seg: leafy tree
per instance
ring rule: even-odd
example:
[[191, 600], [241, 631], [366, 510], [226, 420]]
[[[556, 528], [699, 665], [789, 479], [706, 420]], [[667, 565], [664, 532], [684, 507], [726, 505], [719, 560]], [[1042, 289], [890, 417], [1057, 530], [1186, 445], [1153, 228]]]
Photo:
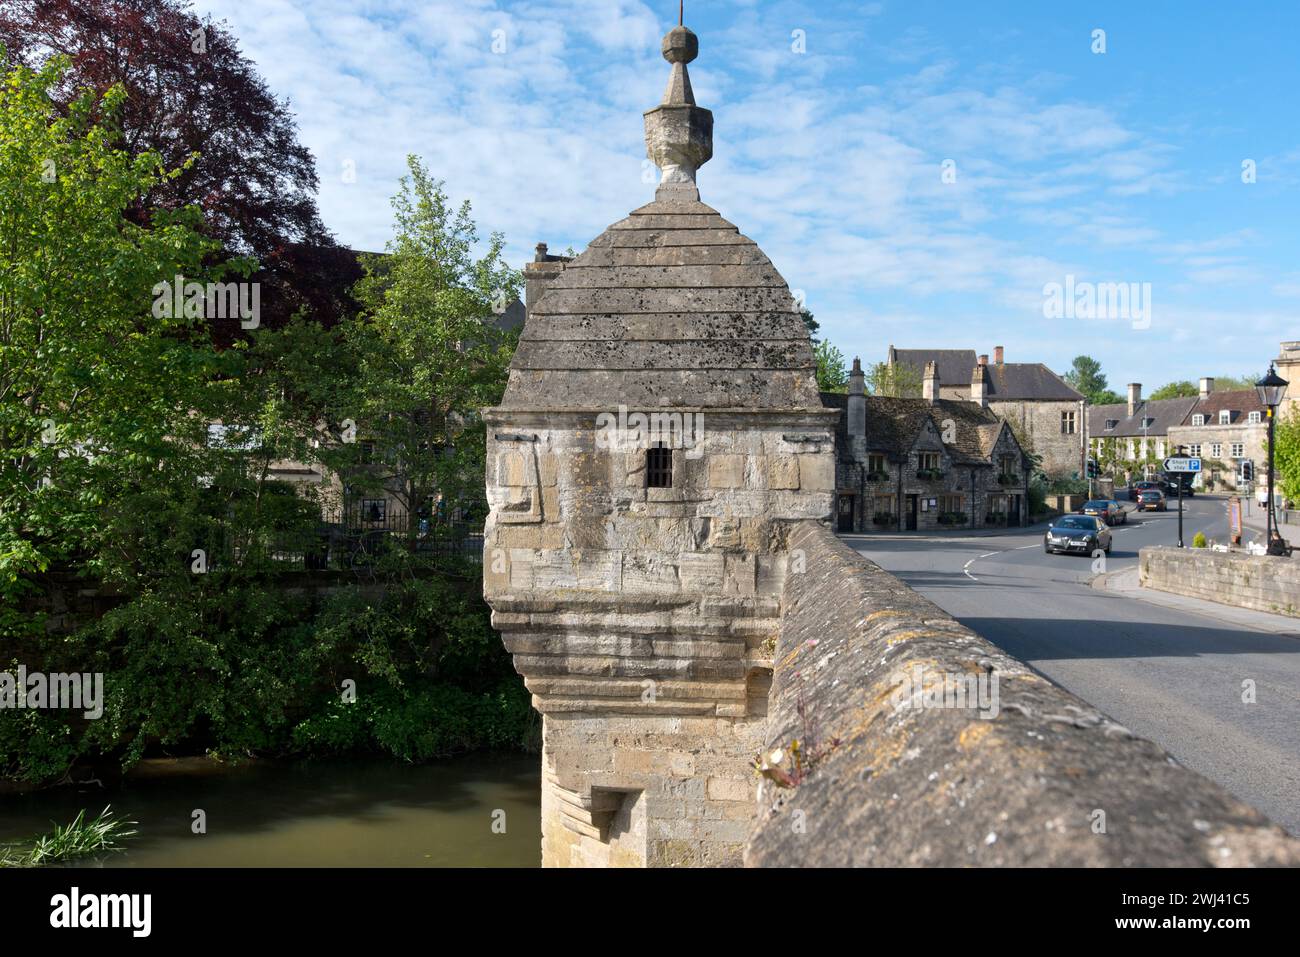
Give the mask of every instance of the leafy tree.
[[1262, 374], [1237, 376], [1225, 375], [1215, 377], [1214, 388], [1215, 392], [1244, 391], [1254, 391], [1256, 382], [1262, 377]]
[[[195, 204], [203, 210], [203, 231], [229, 251], [255, 258], [261, 265], [263, 324], [277, 326], [303, 307], [327, 325], [353, 309], [346, 290], [361, 275], [353, 255], [337, 246], [320, 221], [316, 204], [317, 174], [311, 153], [299, 142], [288, 104], [275, 98], [224, 24], [196, 16], [187, 0], [0, 0], [0, 42], [15, 60], [36, 68], [53, 55], [65, 57], [70, 66], [49, 94], [59, 109], [67, 112], [84, 88], [100, 94], [119, 84], [127, 95], [115, 105], [114, 120], [128, 154], [158, 153], [165, 167], [177, 174], [154, 181], [131, 204], [133, 221], [146, 226], [154, 209], [176, 210]], [[211, 326], [210, 333], [223, 343], [244, 337], [234, 321], [222, 321]]]
[[127, 540], [106, 548], [116, 527], [136, 520], [141, 503], [187, 495], [202, 467], [195, 450], [201, 445], [202, 423], [188, 411], [205, 407], [203, 385], [220, 369], [195, 318], [151, 315], [155, 284], [176, 276], [207, 277], [201, 263], [216, 245], [199, 234], [196, 210], [155, 211], [148, 229], [125, 219], [123, 210], [179, 173], [166, 168], [157, 154], [132, 155], [116, 147], [111, 121], [127, 95], [121, 87], [73, 101], [65, 115], [57, 115], [47, 94], [65, 79], [66, 62], [55, 59], [36, 72], [20, 66], [5, 73], [0, 94], [0, 604], [7, 608], [26, 576], [80, 554], [95, 572], [113, 578], [141, 558]]
[[847, 393], [848, 374], [843, 353], [826, 339], [816, 342], [813, 350], [816, 363], [816, 373], [819, 389], [824, 392], [839, 393]]
[[1101, 371], [1101, 365], [1097, 360], [1085, 355], [1079, 355], [1073, 360], [1071, 370], [1064, 375], [1065, 381], [1084, 396], [1090, 404], [1099, 405], [1122, 401], [1123, 399], [1107, 389], [1107, 378]]
[[484, 433], [476, 411], [500, 400], [515, 339], [497, 330], [495, 312], [518, 295], [521, 275], [502, 261], [503, 237], [493, 233], [480, 257], [473, 253], [479, 238], [467, 202], [454, 210], [440, 181], [436, 181], [413, 155], [393, 204], [397, 229], [386, 256], [363, 256], [364, 276], [355, 293], [364, 310], [361, 320], [346, 326], [345, 343], [355, 356], [356, 374], [349, 412], [379, 453], [363, 472], [353, 472], [357, 485], [390, 489], [411, 516], [431, 507], [436, 494], [448, 505], [478, 505], [483, 495]]
[[912, 366], [905, 364], [892, 365], [887, 362], [882, 361], [869, 366], [865, 373], [865, 382], [868, 391], [871, 395], [901, 397], [919, 397], [922, 393], [922, 374]]
[[815, 343], [817, 340], [817, 334], [819, 330], [819, 323], [815, 320], [812, 312], [805, 306], [801, 306], [799, 312], [810, 337]]
[[1285, 415], [1280, 416], [1275, 425], [1275, 467], [1277, 471], [1276, 488], [1280, 490], [1283, 497], [1290, 502], [1300, 502], [1300, 407], [1293, 407], [1291, 411]]
[[1150, 394], [1149, 399], [1154, 400], [1194, 397], [1200, 394], [1198, 385], [1188, 380], [1178, 380], [1159, 387]]

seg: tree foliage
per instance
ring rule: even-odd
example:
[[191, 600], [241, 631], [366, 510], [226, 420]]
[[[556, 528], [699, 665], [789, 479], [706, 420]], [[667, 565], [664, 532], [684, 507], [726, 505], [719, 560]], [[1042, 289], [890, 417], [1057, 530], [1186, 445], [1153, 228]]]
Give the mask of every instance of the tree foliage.
[[899, 397], [920, 397], [922, 393], [922, 375], [914, 366], [906, 364], [892, 364], [882, 361], [869, 366], [865, 372], [865, 381], [867, 390], [871, 395]]
[[[65, 81], [66, 63], [56, 58], [35, 71], [22, 66], [5, 72], [0, 90], [0, 605], [1, 671], [23, 663], [33, 670], [105, 674], [105, 715], [94, 722], [64, 710], [0, 709], [0, 777], [51, 782], [82, 760], [126, 767], [155, 747], [233, 755], [375, 749], [412, 761], [471, 747], [523, 745], [535, 729], [527, 694], [490, 627], [488, 610], [470, 580], [478, 571], [420, 564], [412, 551], [395, 548], [366, 567], [367, 583], [346, 582], [325, 593], [286, 589], [276, 582], [288, 541], [314, 542], [321, 517], [317, 502], [273, 477], [273, 464], [290, 459], [325, 468], [357, 447], [336, 440], [341, 415], [375, 431], [379, 448], [391, 448], [389, 478], [415, 502], [431, 491], [481, 494], [483, 441], [472, 410], [500, 398], [511, 341], [494, 334], [492, 301], [516, 292], [518, 276], [500, 263], [500, 236], [480, 256], [468, 206], [453, 213], [441, 191], [416, 162], [397, 200], [399, 231], [388, 258], [372, 261], [361, 293], [367, 312], [330, 330], [306, 317], [217, 350], [201, 317], [153, 315], [155, 285], [178, 275], [200, 280], [247, 274], [249, 261], [227, 255], [203, 228], [199, 210], [154, 208], [146, 225], [130, 212], [177, 172], [155, 154], [124, 150], [113, 119], [127, 94], [120, 86], [59, 105], [49, 93]], [[40, 611], [56, 570], [90, 579], [76, 586], [111, 591], [113, 607], [100, 617], [46, 630]], [[340, 698], [343, 680], [355, 682], [355, 703]]]
[[[14, 60], [35, 68], [57, 55], [69, 65], [49, 94], [56, 109], [69, 112], [84, 89], [100, 95], [117, 86], [125, 92], [114, 105], [113, 124], [122, 134], [122, 148], [131, 155], [156, 153], [175, 175], [153, 181], [131, 204], [131, 217], [146, 225], [155, 211], [200, 207], [203, 231], [232, 253], [256, 258], [261, 267], [265, 323], [276, 327], [304, 307], [318, 321], [331, 324], [352, 308], [346, 289], [360, 275], [351, 254], [337, 246], [321, 222], [316, 205], [317, 174], [311, 153], [300, 143], [289, 105], [272, 94], [252, 63], [243, 56], [226, 24], [197, 16], [187, 0], [0, 0], [0, 40]], [[223, 344], [243, 337], [235, 322], [216, 322], [208, 332]]]
[[1287, 414], [1280, 414], [1275, 426], [1275, 466], [1277, 473], [1275, 486], [1288, 502], [1300, 502], [1300, 406], [1293, 406]]
[[813, 351], [816, 364], [816, 377], [820, 391], [832, 393], [847, 393], [848, 374], [843, 353], [827, 340], [820, 340], [815, 345]]
[[1153, 391], [1148, 398], [1153, 400], [1196, 397], [1199, 393], [1199, 388], [1197, 384], [1187, 380], [1178, 380], [1164, 385]]

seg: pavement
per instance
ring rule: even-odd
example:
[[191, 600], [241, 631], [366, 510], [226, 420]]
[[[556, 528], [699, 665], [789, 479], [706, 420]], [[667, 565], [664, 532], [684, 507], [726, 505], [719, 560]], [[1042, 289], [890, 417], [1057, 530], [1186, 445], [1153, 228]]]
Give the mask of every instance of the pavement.
[[[1042, 525], [992, 534], [960, 533], [842, 536], [846, 543], [899, 577], [970, 628], [1092, 704], [1135, 733], [1157, 742], [1184, 764], [1213, 779], [1284, 826], [1300, 835], [1300, 620], [1135, 588], [1138, 550], [1145, 545], [1177, 543], [1177, 512], [1131, 514], [1129, 524], [1114, 527], [1112, 553], [1107, 560], [1043, 553]], [[1197, 530], [1221, 542], [1227, 537], [1225, 500], [1201, 495], [1185, 501], [1183, 540], [1189, 544]], [[1254, 687], [1254, 703], [1243, 701], [1245, 687]]]

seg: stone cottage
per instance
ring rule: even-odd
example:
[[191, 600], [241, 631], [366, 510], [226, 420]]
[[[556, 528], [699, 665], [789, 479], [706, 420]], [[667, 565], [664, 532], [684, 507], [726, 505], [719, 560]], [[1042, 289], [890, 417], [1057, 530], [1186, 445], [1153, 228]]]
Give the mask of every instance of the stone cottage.
[[974, 366], [969, 396], [944, 399], [937, 361], [930, 360], [924, 368], [922, 398], [866, 396], [860, 361], [855, 357], [847, 395], [822, 395], [828, 406], [845, 410], [837, 435], [836, 488], [836, 527], [839, 532], [876, 532], [961, 527], [1018, 526], [1028, 524], [1028, 469], [1024, 453], [1008, 423], [989, 408], [984, 366]]
[[1116, 476], [1117, 482], [1126, 477], [1137, 479], [1149, 472], [1154, 474], [1165, 457], [1171, 454], [1170, 429], [1186, 421], [1199, 399], [1188, 397], [1153, 400], [1143, 398], [1141, 383], [1130, 383], [1127, 387], [1127, 399], [1125, 403], [1090, 406], [1088, 410], [1088, 437], [1092, 456], [1099, 464], [1102, 474]]
[[782, 588], [793, 561], [785, 543], [792, 523], [830, 519], [835, 478], [833, 439], [838, 413], [821, 405], [809, 337], [787, 284], [757, 245], [700, 199], [695, 171], [712, 156], [712, 113], [696, 105], [686, 66], [698, 52], [697, 36], [680, 25], [665, 36], [661, 51], [672, 67], [662, 103], [644, 115], [647, 153], [663, 173], [653, 201], [615, 223], [570, 262], [543, 253], [528, 271], [528, 314], [501, 406], [485, 410], [489, 512], [485, 531], [484, 594], [543, 720], [542, 862], [547, 865], [737, 864], [754, 812], [753, 758], [762, 744]]
[[1004, 346], [995, 346], [991, 364], [987, 354], [976, 355], [974, 350], [946, 349], [898, 349], [890, 345], [886, 360], [888, 364], [909, 366], [919, 378], [928, 363], [934, 362], [942, 383], [942, 399], [964, 399], [968, 397], [973, 365], [986, 366], [988, 407], [996, 414], [1010, 423], [1025, 445], [1025, 451], [1039, 455], [1043, 472], [1053, 478], [1069, 478], [1083, 475], [1085, 468], [1085, 397], [1044, 364], [1006, 362]]
[[1249, 475], [1255, 484], [1267, 482], [1267, 443], [1268, 425], [1267, 412], [1255, 389], [1215, 391], [1213, 378], [1203, 376], [1200, 380], [1198, 397], [1180, 423], [1167, 429], [1170, 450], [1183, 450], [1189, 455], [1203, 458], [1203, 467], [1195, 482], [1196, 488], [1238, 489]]

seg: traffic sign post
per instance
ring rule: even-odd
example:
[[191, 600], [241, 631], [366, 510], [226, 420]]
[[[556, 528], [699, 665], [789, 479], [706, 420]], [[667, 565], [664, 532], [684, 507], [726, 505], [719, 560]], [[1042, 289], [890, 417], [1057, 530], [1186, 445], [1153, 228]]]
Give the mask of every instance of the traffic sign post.
[[1184, 548], [1183, 533], [1183, 486], [1182, 475], [1200, 473], [1203, 461], [1198, 457], [1189, 457], [1179, 456], [1166, 458], [1163, 463], [1165, 472], [1174, 474], [1178, 485], [1178, 548]]

